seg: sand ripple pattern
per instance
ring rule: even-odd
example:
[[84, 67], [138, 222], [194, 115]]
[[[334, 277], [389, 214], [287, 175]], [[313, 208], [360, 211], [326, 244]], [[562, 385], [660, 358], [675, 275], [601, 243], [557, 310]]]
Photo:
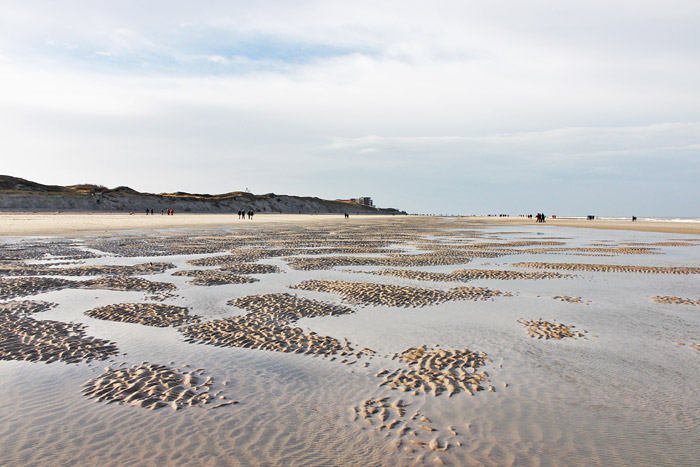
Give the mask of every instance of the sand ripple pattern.
[[568, 263], [527, 262], [512, 263], [512, 266], [517, 267], [547, 269], [573, 270], [603, 272], [645, 273], [646, 274], [672, 274], [679, 275], [700, 274], [700, 268], [696, 267], [666, 267], [644, 266], [613, 265], [601, 264]]
[[[539, 255], [546, 254], [569, 255], [601, 256], [634, 255], [663, 254], [651, 248], [629, 247], [622, 246], [602, 245], [604, 247], [560, 247], [555, 245], [564, 245], [563, 242], [512, 241], [514, 242], [466, 244], [457, 250], [455, 245], [425, 242], [416, 245], [428, 249], [437, 250], [442, 253], [466, 255], [476, 257], [493, 258], [508, 255], [519, 255], [524, 254]], [[540, 246], [540, 248], [517, 248], [527, 246]]]
[[265, 264], [245, 263], [241, 264], [238, 264], [221, 267], [220, 270], [236, 274], [263, 274], [280, 273], [281, 271], [277, 266]]
[[469, 248], [485, 249], [498, 248], [515, 248], [519, 247], [542, 246], [558, 246], [565, 245], [565, 242], [548, 240], [550, 241], [526, 240], [513, 240], [515, 241], [493, 242], [481, 242], [468, 245]]
[[[418, 410], [414, 412], [410, 418], [406, 416], [406, 409], [410, 406], [399, 399], [391, 401], [388, 396], [374, 399], [370, 398], [362, 402], [359, 406], [350, 408], [352, 415], [352, 421], [361, 422], [358, 426], [362, 429], [372, 427], [379, 433], [384, 432], [385, 436], [392, 434], [396, 435], [391, 445], [397, 451], [402, 449], [404, 454], [411, 454], [424, 451], [415, 461], [426, 461], [424, 457], [426, 452], [432, 451], [444, 453], [450, 452], [450, 448], [463, 446], [459, 438], [462, 434], [452, 425], [444, 427], [435, 425], [432, 421]], [[445, 463], [440, 457], [436, 456], [431, 460], [434, 464], [441, 465]], [[458, 462], [458, 460], [450, 456], [450, 463]]]
[[687, 305], [700, 306], [700, 300], [684, 298], [672, 296], [655, 296], [651, 299], [657, 303]]
[[144, 275], [159, 274], [175, 267], [172, 263], [145, 263], [132, 266], [119, 266], [115, 265], [95, 266], [83, 266], [67, 268], [59, 268], [40, 265], [12, 265], [0, 267], [0, 275], [9, 276], [49, 275], [60, 276], [87, 276], [106, 275], [121, 276]]
[[156, 282], [140, 278], [108, 276], [84, 281], [74, 281], [65, 279], [46, 277], [24, 277], [0, 279], [0, 299], [9, 299], [69, 288], [102, 289], [124, 291], [139, 291], [155, 293], [167, 292], [177, 290], [176, 286], [170, 283]]
[[92, 337], [86, 336], [83, 325], [77, 324], [71, 324], [48, 320], [35, 320], [29, 317], [19, 316], [3, 311], [0, 315], [0, 360], [37, 361], [49, 362], [62, 361], [68, 363], [76, 363], [84, 361], [103, 360], [117, 354], [117, 348], [115, 344], [109, 341]]
[[187, 235], [174, 235], [161, 238], [155, 238], [151, 235], [139, 236], [119, 237], [112, 239], [101, 239], [92, 242], [88, 245], [92, 248], [122, 257], [130, 257], [207, 254], [218, 253], [239, 246], [254, 243], [256, 239], [246, 236], [240, 236], [232, 235], [225, 237], [209, 235], [202, 235], [194, 237]]
[[340, 295], [350, 303], [368, 305], [382, 305], [396, 307], [420, 307], [433, 305], [453, 300], [486, 300], [503, 294], [500, 291], [477, 287], [460, 287], [449, 289], [448, 291], [401, 286], [379, 284], [338, 281], [308, 280], [290, 288], [333, 293]]
[[603, 255], [658, 255], [664, 253], [648, 248], [618, 247], [608, 248], [601, 248], [582, 247], [578, 248], [567, 248], [566, 251], [575, 253], [579, 252], [588, 253], [599, 253]]
[[506, 271], [479, 269], [462, 269], [453, 271], [449, 273], [435, 273], [422, 271], [408, 270], [386, 269], [388, 270], [373, 271], [372, 274], [390, 276], [423, 281], [446, 282], [465, 282], [473, 280], [486, 279], [509, 280], [520, 280], [524, 279], [529, 280], [569, 278], [575, 277], [571, 275], [550, 272], [532, 273], [524, 273], [516, 271]]
[[[488, 383], [488, 373], [475, 371], [490, 360], [485, 353], [466, 349], [456, 350], [433, 349], [422, 346], [417, 348], [409, 348], [397, 356], [399, 360], [408, 364], [409, 369], [384, 370], [378, 373], [376, 377], [383, 377], [383, 381], [380, 386], [386, 385], [389, 389], [397, 389], [404, 392], [412, 391], [416, 395], [422, 392], [436, 396], [446, 391], [449, 397], [462, 391], [470, 395], [477, 391], [484, 390], [482, 383]], [[489, 390], [493, 391], [493, 387], [489, 386]]]
[[338, 354], [342, 364], [352, 365], [365, 357], [372, 359], [377, 352], [367, 348], [356, 351], [345, 338], [343, 344], [333, 337], [321, 336], [314, 332], [305, 333], [301, 328], [291, 326], [299, 319], [305, 317], [332, 316], [353, 313], [352, 309], [341, 305], [326, 303], [299, 297], [286, 293], [255, 295], [230, 300], [228, 304], [250, 311], [247, 315], [212, 321], [184, 328], [180, 330], [186, 337], [186, 342], [247, 348], [290, 353], [300, 353], [315, 356], [329, 357], [332, 362]]
[[184, 276], [193, 277], [195, 278], [187, 283], [199, 286], [209, 286], [235, 284], [240, 284], [257, 282], [259, 280], [247, 276], [214, 270], [188, 270], [186, 271], [179, 271], [172, 274], [174, 276]]
[[16, 315], [26, 315], [38, 313], [50, 310], [58, 304], [42, 301], [34, 301], [26, 300], [24, 301], [12, 301], [5, 303], [0, 303], [0, 312], [7, 312]]
[[554, 296], [553, 299], [569, 303], [582, 303], [586, 304], [590, 303], [590, 301], [586, 301], [582, 297], [558, 296]]
[[245, 263], [251, 263], [258, 260], [295, 254], [297, 250], [291, 249], [243, 249], [237, 250], [232, 254], [211, 257], [207, 257], [188, 261], [187, 264], [193, 266], [214, 266], [235, 267]]
[[229, 299], [228, 304], [248, 311], [253, 314], [261, 316], [266, 316], [288, 322], [293, 322], [305, 317], [334, 316], [354, 313], [354, 310], [345, 306], [312, 300], [286, 293], [281, 293], [277, 294], [253, 295], [230, 300]]
[[364, 254], [381, 253], [385, 254], [390, 253], [400, 253], [401, 251], [396, 249], [382, 248], [378, 246], [348, 246], [344, 247], [336, 247], [314, 248], [300, 248], [295, 250], [295, 253], [299, 255], [317, 255], [340, 254]]
[[459, 264], [467, 264], [470, 260], [469, 256], [462, 252], [452, 256], [441, 253], [439, 254], [428, 254], [406, 255], [387, 257], [345, 257], [341, 256], [323, 257], [288, 257], [283, 259], [288, 262], [290, 268], [297, 270], [327, 270], [337, 266], [377, 266], [400, 267], [427, 266], [435, 266]]
[[290, 326], [284, 323], [278, 323], [271, 321], [267, 318], [253, 315], [246, 315], [206, 322], [180, 329], [186, 338], [186, 342], [207, 344], [219, 346], [229, 346], [292, 353], [327, 356], [343, 352], [343, 347], [337, 339], [327, 336], [321, 336], [313, 332], [307, 334], [300, 328]]
[[94, 258], [98, 256], [95, 253], [81, 249], [70, 240], [49, 241], [48, 242], [34, 241], [22, 241], [15, 244], [0, 245], [0, 260], [31, 260], [42, 259], [48, 256], [62, 260], [78, 260]]
[[41, 277], [21, 277], [19, 278], [6, 278], [0, 279], [0, 299], [9, 299], [17, 297], [32, 295], [55, 290], [58, 290], [80, 284], [76, 282], [64, 279]]
[[172, 368], [158, 364], [146, 364], [122, 369], [111, 369], [100, 376], [91, 380], [84, 384], [83, 392], [87, 397], [95, 399], [99, 402], [113, 402], [129, 404], [135, 407], [146, 408], [153, 410], [170, 405], [176, 411], [185, 406], [195, 406], [207, 404], [215, 398], [210, 393], [210, 387], [213, 383], [213, 379], [209, 377], [200, 383], [201, 371], [189, 372]]
[[638, 247], [690, 247], [697, 246], [699, 243], [689, 240], [687, 241], [669, 241], [661, 242], [645, 243], [631, 242], [623, 243], [623, 245]]
[[200, 317], [189, 315], [189, 310], [185, 307], [156, 303], [123, 303], [99, 307], [85, 312], [85, 315], [98, 319], [113, 321], [141, 324], [156, 327], [174, 327], [190, 323], [196, 323], [200, 321]]
[[154, 293], [174, 291], [178, 288], [172, 283], [150, 281], [142, 278], [120, 277], [105, 277], [76, 283], [78, 288], [101, 289], [124, 291], [138, 291]]
[[555, 339], [559, 340], [565, 338], [585, 338], [586, 330], [574, 330], [575, 326], [573, 325], [566, 325], [562, 323], [544, 321], [540, 318], [537, 320], [527, 320], [521, 319], [517, 321], [525, 327], [530, 337], [540, 339]]

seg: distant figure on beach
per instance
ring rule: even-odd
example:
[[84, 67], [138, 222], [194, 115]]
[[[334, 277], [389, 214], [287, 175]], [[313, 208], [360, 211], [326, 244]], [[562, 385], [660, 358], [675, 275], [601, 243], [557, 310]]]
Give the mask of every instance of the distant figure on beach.
[[347, 213], [345, 213], [344, 216], [345, 219], [348, 219], [349, 218], [349, 214]]
[[164, 213], [164, 209], [161, 209], [161, 215], [165, 214]]
[[149, 213], [149, 209], [147, 207], [146, 209], [146, 215], [150, 214]]
[[150, 211], [151, 216], [152, 215], [154, 215], [154, 212], [152, 208]]
[[253, 209], [250, 209], [248, 213], [248, 217], [251, 221], [252, 220], [254, 213]]
[[637, 217], [636, 216], [632, 216], [632, 221], [635, 222], [637, 221]]
[[546, 216], [542, 213], [537, 213], [535, 217], [536, 217], [536, 223], [544, 223], [546, 220]]
[[242, 212], [239, 208], [238, 213], [238, 217], [240, 220], [242, 213]]

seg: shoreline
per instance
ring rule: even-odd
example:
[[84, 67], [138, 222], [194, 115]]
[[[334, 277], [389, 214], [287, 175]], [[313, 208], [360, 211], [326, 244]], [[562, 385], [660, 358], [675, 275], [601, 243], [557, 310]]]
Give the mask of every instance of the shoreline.
[[[344, 223], [359, 219], [366, 221], [390, 218], [403, 219], [417, 216], [369, 215], [351, 215], [349, 221], [341, 214], [265, 214], [257, 213], [252, 220], [238, 218], [237, 213], [225, 214], [204, 214], [146, 215], [142, 213], [95, 213], [89, 212], [73, 213], [0, 212], [0, 236], [37, 236], [90, 235], [118, 231], [136, 231], [168, 229], [199, 229], [244, 226], [259, 224], [290, 223]], [[700, 223], [669, 221], [643, 221], [564, 219], [547, 219], [545, 226], [636, 231], [700, 235]], [[534, 219], [515, 217], [485, 217], [459, 217], [459, 219], [475, 224], [498, 225], [537, 225]], [[440, 219], [451, 218], [451, 216], [445, 216]], [[426, 216], [427, 219], [439, 217]]]
[[[700, 223], [696, 222], [660, 221], [648, 221], [640, 220], [633, 222], [630, 220], [616, 220], [598, 219], [592, 220], [559, 218], [555, 219], [547, 218], [546, 223], [540, 225], [562, 227], [581, 228], [615, 230], [638, 231], [700, 235]], [[475, 217], [474, 220], [479, 223], [493, 225], [491, 224], [514, 225], [538, 225], [534, 219], [521, 218], [517, 217]]]

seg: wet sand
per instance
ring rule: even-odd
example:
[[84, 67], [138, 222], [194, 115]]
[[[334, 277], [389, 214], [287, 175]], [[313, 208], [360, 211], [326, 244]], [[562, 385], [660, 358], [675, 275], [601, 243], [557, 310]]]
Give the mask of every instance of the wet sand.
[[[674, 233], [700, 235], [700, 222], [647, 221], [639, 220], [635, 222], [624, 220], [613, 220], [597, 219], [593, 220], [565, 219], [554, 219], [548, 218], [545, 224], [553, 226], [564, 227], [618, 230], [640, 231], [668, 233]], [[469, 218], [477, 222], [486, 224], [507, 225], [529, 225], [534, 223], [534, 219], [518, 218], [477, 217], [475, 218]]]
[[699, 238], [681, 233], [577, 229], [563, 230], [554, 225], [476, 222], [472, 219], [400, 217], [267, 216], [202, 225], [216, 216], [180, 216], [183, 224], [129, 230], [147, 219], [145, 215], [131, 226], [107, 214], [113, 230], [46, 237], [0, 237], [0, 465], [63, 464], [428, 465], [693, 465], [700, 454], [694, 435], [699, 415], [695, 389], [700, 382]]

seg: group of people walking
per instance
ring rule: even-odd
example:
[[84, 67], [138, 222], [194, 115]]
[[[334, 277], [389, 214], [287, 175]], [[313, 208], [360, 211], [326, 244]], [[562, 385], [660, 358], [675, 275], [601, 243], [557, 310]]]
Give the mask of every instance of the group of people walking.
[[[161, 215], [165, 214], [170, 215], [174, 215], [174, 211], [173, 209], [169, 209], [167, 210], [161, 209]], [[154, 213], [153, 209], [150, 209], [146, 208], [145, 211], [146, 211], [146, 215], [154, 215]]]
[[546, 218], [545, 214], [541, 213], [537, 213], [536, 218], [536, 222], [539, 223], [545, 223], [546, 219]]
[[252, 219], [254, 214], [254, 212], [251, 208], [250, 210], [246, 212], [245, 210], [238, 210], [238, 215], [239, 219], [245, 219], [247, 213], [248, 219]]

